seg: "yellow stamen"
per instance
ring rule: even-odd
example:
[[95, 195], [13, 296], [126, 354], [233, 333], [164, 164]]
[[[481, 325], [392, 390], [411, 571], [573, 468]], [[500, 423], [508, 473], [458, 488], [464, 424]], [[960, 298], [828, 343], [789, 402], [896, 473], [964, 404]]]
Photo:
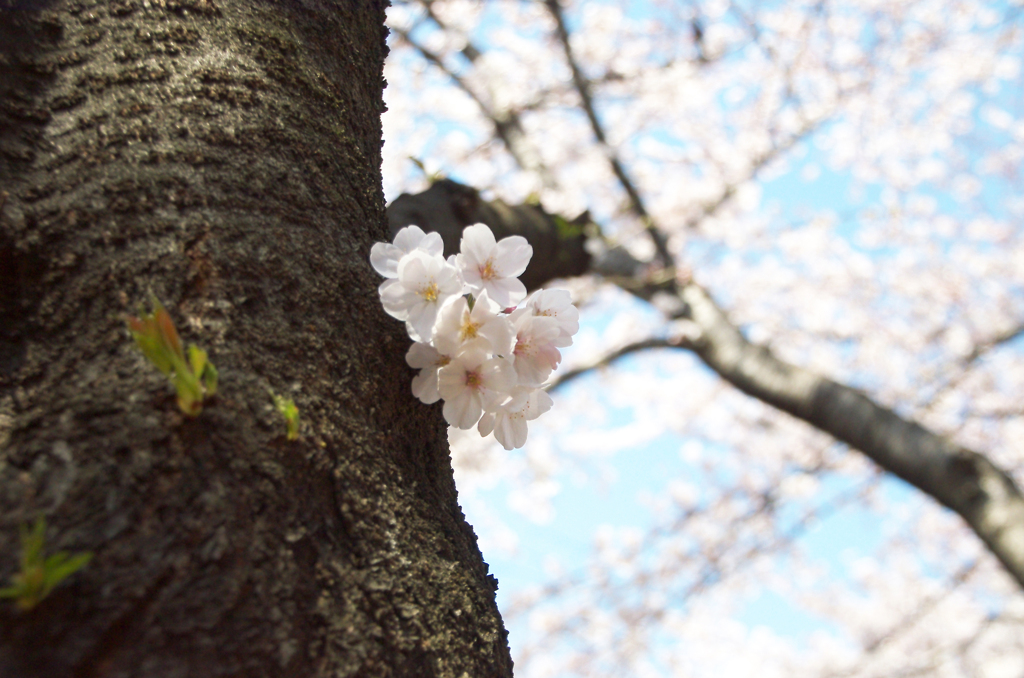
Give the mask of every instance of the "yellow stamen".
[[461, 341], [464, 341], [478, 337], [478, 330], [481, 325], [475, 324], [472, 321], [468, 313], [464, 315], [464, 319], [460, 329], [460, 337]]
[[432, 281], [429, 285], [419, 291], [419, 295], [429, 302], [433, 302], [437, 300], [439, 293], [439, 289], [436, 283]]
[[498, 276], [493, 267], [493, 259], [488, 259], [484, 266], [479, 267], [480, 276], [482, 280], [490, 280]]

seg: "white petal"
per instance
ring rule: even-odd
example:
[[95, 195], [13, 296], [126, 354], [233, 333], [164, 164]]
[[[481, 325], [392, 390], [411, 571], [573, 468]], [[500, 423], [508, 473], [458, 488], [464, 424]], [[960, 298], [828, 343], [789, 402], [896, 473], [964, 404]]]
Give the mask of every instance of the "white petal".
[[408, 312], [407, 320], [410, 337], [416, 341], [421, 342], [430, 342], [432, 338], [432, 330], [435, 323], [438, 306], [437, 302], [424, 302], [417, 296], [418, 303], [412, 305]]
[[442, 355], [434, 347], [429, 344], [420, 342], [415, 342], [410, 347], [406, 354], [405, 360], [409, 366], [416, 369], [421, 369], [429, 367], [436, 369]]
[[438, 388], [440, 396], [446, 400], [453, 399], [465, 390], [465, 367], [456, 360], [448, 365], [441, 368], [438, 373]]
[[423, 369], [412, 381], [412, 394], [425, 404], [431, 404], [438, 401], [440, 397], [438, 389], [438, 369], [429, 367]]
[[506, 316], [494, 315], [485, 321], [477, 333], [489, 341], [495, 354], [511, 357], [515, 339], [514, 328]]
[[398, 231], [393, 240], [395, 246], [405, 253], [409, 253], [419, 245], [425, 236], [424, 232], [419, 226], [411, 225], [403, 228]]
[[463, 316], [467, 309], [468, 302], [462, 297], [451, 297], [441, 308], [437, 315], [432, 334], [434, 343], [440, 351], [448, 355], [452, 355], [457, 352], [460, 345], [459, 334]]
[[501, 308], [508, 308], [516, 305], [526, 297], [526, 289], [522, 282], [516, 278], [503, 278], [497, 277], [487, 281], [483, 281], [481, 285]]
[[465, 227], [460, 244], [460, 253], [465, 257], [459, 261], [464, 262], [469, 266], [482, 265], [492, 256], [496, 243], [494, 236], [489, 227], [481, 223]]
[[532, 307], [539, 311], [551, 311], [557, 314], [572, 307], [570, 294], [567, 290], [561, 289], [542, 289], [534, 292], [527, 301], [527, 305]]
[[429, 282], [432, 273], [429, 269], [433, 258], [426, 254], [420, 251], [413, 251], [402, 258], [397, 267], [397, 277], [403, 284], [410, 288], [416, 288]]
[[504, 449], [509, 450], [514, 449], [514, 443], [510, 423], [507, 417], [501, 417], [496, 423], [494, 430], [495, 439], [502, 445]]
[[527, 425], [524, 419], [520, 416], [498, 416], [494, 432], [495, 437], [502, 445], [506, 450], [510, 450], [521, 447], [525, 444], [527, 437]]
[[417, 248], [432, 256], [438, 257], [442, 257], [444, 245], [440, 234], [436, 232], [429, 232], [419, 244]]
[[459, 351], [453, 361], [458, 361], [465, 369], [474, 370], [478, 369], [482, 365], [491, 357], [491, 348], [489, 342], [483, 339], [477, 339], [472, 341], [466, 342], [460, 347]]
[[553, 405], [553, 400], [547, 392], [541, 389], [531, 392], [525, 415], [526, 420], [534, 420], [551, 409]]
[[464, 430], [471, 428], [477, 423], [481, 416], [482, 410], [478, 397], [467, 389], [452, 399], [444, 401], [443, 413], [446, 421], [451, 425]]
[[438, 257], [433, 259], [441, 264], [434, 275], [440, 293], [446, 295], [462, 295], [463, 283], [459, 272], [455, 267], [450, 265]]
[[528, 425], [523, 417], [510, 418], [509, 426], [512, 431], [512, 444], [513, 448], [520, 448], [524, 446], [526, 442], [528, 434]]
[[380, 296], [383, 307], [388, 314], [399, 320], [406, 320], [409, 315], [409, 309], [416, 303], [418, 296], [411, 292], [397, 280], [389, 279], [380, 286]]
[[478, 423], [478, 431], [482, 437], [486, 437], [488, 435], [494, 430], [495, 416], [494, 414], [485, 412]]
[[518, 277], [526, 270], [534, 250], [522, 236], [508, 236], [495, 245], [495, 269], [504, 277]]
[[516, 373], [510, 361], [503, 358], [494, 358], [484, 363], [480, 368], [479, 373], [485, 390], [483, 407], [489, 411], [493, 411], [503, 403], [508, 397], [517, 383]]
[[388, 243], [376, 242], [371, 249], [370, 260], [373, 267], [379, 274], [387, 278], [393, 278], [397, 277], [397, 268], [399, 260], [404, 253], [396, 246]]

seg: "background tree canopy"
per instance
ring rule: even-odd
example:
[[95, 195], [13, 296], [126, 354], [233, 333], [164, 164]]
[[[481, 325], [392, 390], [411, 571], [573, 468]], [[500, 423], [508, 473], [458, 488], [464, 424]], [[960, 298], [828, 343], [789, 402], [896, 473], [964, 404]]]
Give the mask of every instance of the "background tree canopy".
[[1024, 510], [1018, 487], [1024, 479], [1024, 199], [1020, 197], [1024, 136], [1021, 60], [1024, 38], [1019, 2], [873, 2], [408, 0], [390, 8], [383, 173], [392, 229], [409, 222], [442, 231], [452, 243], [463, 225], [479, 221], [550, 244], [538, 255], [539, 281], [566, 277], [582, 308], [583, 330], [557, 376], [554, 410], [532, 427], [526, 448], [510, 455], [473, 432], [450, 434], [460, 498], [503, 585], [499, 596], [519, 676], [894, 676], [1019, 676], [1024, 670]]

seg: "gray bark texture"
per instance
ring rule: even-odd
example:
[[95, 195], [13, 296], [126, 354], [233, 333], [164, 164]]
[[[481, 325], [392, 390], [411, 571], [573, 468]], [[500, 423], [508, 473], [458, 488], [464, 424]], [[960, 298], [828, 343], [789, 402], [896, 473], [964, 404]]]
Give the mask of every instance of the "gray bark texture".
[[[379, 0], [58, 0], [31, 2], [0, 1], [0, 580], [7, 583], [18, 570], [18, 527], [46, 516], [48, 550], [91, 551], [94, 559], [29, 612], [0, 600], [0, 677], [409, 676], [511, 676], [511, 662], [486, 565], [458, 506], [440, 408], [423, 406], [411, 396], [405, 329], [380, 308], [368, 249], [387, 236], [380, 172], [384, 3]], [[138, 352], [124, 324], [151, 292], [165, 304], [185, 340], [205, 348], [220, 372], [219, 393], [195, 419], [180, 415], [170, 383]], [[302, 415], [301, 439], [287, 441], [284, 421], [271, 405], [270, 390], [294, 398]]]
[[[865, 454], [883, 469], [903, 479], [962, 516], [1016, 581], [1024, 588], [1024, 497], [1012, 478], [981, 453], [964, 448], [878, 404], [859, 391], [783, 361], [766, 348], [750, 343], [705, 289], [695, 282], [653, 272], [645, 276], [649, 268], [618, 247], [596, 257], [579, 257], [583, 245], [574, 238], [551, 239], [552, 225], [536, 225], [536, 214], [553, 225], [559, 219], [534, 206], [508, 206], [499, 201], [485, 202], [470, 188], [446, 180], [417, 195], [402, 195], [387, 209], [392, 232], [409, 223], [442, 233], [447, 249], [457, 249], [461, 229], [477, 220], [488, 222], [497, 235], [520, 234], [536, 245], [533, 265], [538, 273], [527, 286], [536, 289], [552, 278], [579, 275], [581, 265], [587, 272], [607, 275], [629, 292], [649, 300], [656, 294], [662, 295], [660, 306], [678, 309], [669, 315], [690, 320], [699, 328], [699, 336], [692, 340], [647, 340], [619, 349], [593, 367], [604, 365], [626, 354], [652, 348], [690, 349], [721, 377], [745, 393], [805, 421]], [[586, 368], [566, 374], [558, 384], [580, 375]], [[588, 215], [581, 215], [571, 223], [589, 224]], [[459, 205], [473, 205], [473, 211], [461, 209]], [[525, 209], [533, 216], [521, 219]]]

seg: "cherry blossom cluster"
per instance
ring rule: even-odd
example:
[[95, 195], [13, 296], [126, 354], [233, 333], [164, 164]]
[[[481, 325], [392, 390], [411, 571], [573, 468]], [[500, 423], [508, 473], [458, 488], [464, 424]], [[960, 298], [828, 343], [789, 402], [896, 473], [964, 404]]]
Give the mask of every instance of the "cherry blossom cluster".
[[420, 372], [412, 381], [412, 393], [427, 405], [444, 399], [443, 413], [447, 423], [464, 430], [476, 426], [483, 437], [492, 433], [507, 451], [524, 446], [528, 431], [527, 424], [551, 408], [553, 402], [542, 386], [562, 358], [558, 348], [569, 346], [579, 327], [578, 314], [566, 289], [536, 290], [528, 298], [526, 288], [518, 278], [525, 270], [534, 251], [522, 236], [509, 236], [497, 242], [488, 225], [477, 224], [464, 228], [459, 254], [444, 258], [441, 235], [411, 225], [398, 231], [392, 244], [378, 242], [372, 247], [370, 259], [375, 270], [387, 279], [378, 288], [385, 312], [404, 323], [414, 343], [405, 357], [408, 364]]

